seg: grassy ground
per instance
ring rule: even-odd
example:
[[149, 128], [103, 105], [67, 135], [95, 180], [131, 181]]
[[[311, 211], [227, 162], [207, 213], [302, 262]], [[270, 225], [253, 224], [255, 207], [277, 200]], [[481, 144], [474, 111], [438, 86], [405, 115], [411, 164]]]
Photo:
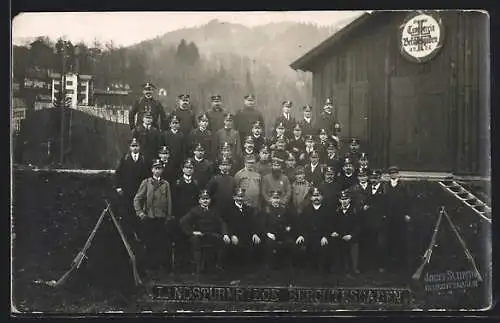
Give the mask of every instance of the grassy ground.
[[[19, 312], [38, 311], [48, 313], [99, 313], [119, 310], [132, 313], [147, 310], [155, 312], [186, 310], [198, 311], [215, 310], [241, 311], [245, 310], [264, 311], [275, 310], [298, 311], [306, 310], [311, 311], [333, 310], [337, 308], [311, 304], [219, 303], [172, 303], [152, 301], [147, 287], [135, 289], [131, 286], [130, 265], [117, 235], [108, 218], [98, 233], [81, 270], [73, 276], [68, 285], [57, 289], [33, 283], [37, 280], [57, 280], [69, 267], [73, 259], [84, 244], [101, 211], [105, 206], [103, 198], [113, 199], [110, 178], [105, 175], [90, 175], [16, 172], [14, 180], [14, 221], [15, 243], [13, 266], [13, 303]], [[469, 290], [456, 290], [446, 295], [422, 291], [422, 280], [411, 285], [415, 295], [415, 306], [422, 308], [442, 307], [449, 308], [480, 308], [489, 303], [488, 294], [484, 292], [490, 284], [491, 260], [490, 225], [445, 192], [435, 183], [420, 181], [409, 183], [413, 197], [412, 208], [411, 238], [412, 244], [411, 256], [416, 268], [430, 240], [440, 206], [444, 205], [454, 220], [460, 233], [471, 252], [484, 279], [481, 287]], [[403, 287], [409, 284], [412, 279], [398, 275], [383, 274], [363, 275], [350, 279], [343, 277], [313, 275], [309, 272], [289, 272], [283, 271], [241, 276], [224, 275], [200, 277], [185, 275], [170, 276], [165, 273], [153, 272], [148, 275], [148, 282], [210, 283], [218, 285], [227, 285], [239, 279], [240, 286], [248, 285], [317, 286], [382, 286]], [[471, 267], [454, 233], [445, 222], [434, 250], [431, 262], [423, 272], [440, 272], [448, 270], [465, 270]]]

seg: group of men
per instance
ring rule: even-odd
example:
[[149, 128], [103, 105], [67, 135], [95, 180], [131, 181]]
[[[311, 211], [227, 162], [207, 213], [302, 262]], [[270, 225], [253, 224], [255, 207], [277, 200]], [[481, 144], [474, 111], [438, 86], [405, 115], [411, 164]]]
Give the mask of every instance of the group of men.
[[122, 219], [128, 231], [143, 247], [140, 256], [142, 268], [180, 268], [201, 272], [206, 254], [212, 254], [215, 267], [224, 270], [255, 270], [259, 268], [298, 268], [352, 275], [363, 272], [406, 269], [408, 223], [411, 219], [407, 208], [409, 195], [400, 179], [397, 167], [389, 167], [390, 181], [382, 182], [380, 170], [370, 169], [367, 154], [360, 151], [359, 140], [353, 139], [343, 147], [332, 98], [327, 98], [318, 118], [313, 122], [311, 105], [303, 107], [303, 120], [295, 120], [291, 115], [292, 101], [282, 101], [282, 113], [273, 124], [272, 135], [266, 139], [262, 113], [256, 109], [254, 95], [244, 96], [244, 107], [234, 115], [225, 111], [220, 94], [211, 96], [211, 110], [196, 116], [190, 108], [189, 95], [179, 95], [177, 108], [167, 117], [159, 102], [153, 98], [154, 84], [145, 83], [143, 97], [136, 102], [129, 115], [132, 134], [129, 151], [119, 162], [116, 172], [116, 189], [123, 201]]

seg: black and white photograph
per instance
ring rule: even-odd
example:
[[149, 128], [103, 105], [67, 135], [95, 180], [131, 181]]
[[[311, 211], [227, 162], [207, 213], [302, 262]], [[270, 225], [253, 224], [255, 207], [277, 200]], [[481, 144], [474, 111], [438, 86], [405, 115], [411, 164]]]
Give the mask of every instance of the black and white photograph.
[[362, 311], [486, 311], [492, 307], [492, 234], [490, 123], [490, 18], [486, 10], [317, 11], [190, 11], [22, 12], [11, 20], [11, 240], [11, 315], [174, 314], [230, 314]]

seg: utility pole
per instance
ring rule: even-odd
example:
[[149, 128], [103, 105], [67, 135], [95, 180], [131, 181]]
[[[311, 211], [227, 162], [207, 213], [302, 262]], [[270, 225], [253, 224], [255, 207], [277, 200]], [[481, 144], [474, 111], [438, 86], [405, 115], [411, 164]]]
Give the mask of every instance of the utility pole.
[[65, 122], [65, 91], [66, 83], [65, 85], [66, 63], [65, 55], [66, 51], [66, 42], [64, 42], [60, 53], [61, 57], [61, 89], [60, 87], [61, 99], [60, 105], [61, 113], [61, 117], [60, 140], [60, 165], [63, 166], [64, 158], [64, 144]]

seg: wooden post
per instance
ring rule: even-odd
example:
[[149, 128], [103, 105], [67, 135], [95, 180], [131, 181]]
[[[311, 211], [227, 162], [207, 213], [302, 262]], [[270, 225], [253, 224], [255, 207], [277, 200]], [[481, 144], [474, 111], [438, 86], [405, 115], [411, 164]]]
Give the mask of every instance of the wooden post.
[[60, 88], [61, 94], [61, 100], [60, 104], [61, 114], [61, 118], [60, 139], [60, 164], [62, 167], [64, 160], [64, 144], [65, 122], [65, 75], [66, 71], [65, 56], [66, 44], [64, 44], [61, 53], [61, 90]]
[[391, 145], [391, 84], [392, 68], [390, 58], [391, 51], [390, 37], [387, 37], [386, 42], [385, 59], [384, 74], [385, 72], [384, 86], [385, 118], [385, 122], [386, 124], [384, 134], [385, 140], [384, 151], [385, 163], [387, 167], [391, 162], [391, 155], [390, 151]]

